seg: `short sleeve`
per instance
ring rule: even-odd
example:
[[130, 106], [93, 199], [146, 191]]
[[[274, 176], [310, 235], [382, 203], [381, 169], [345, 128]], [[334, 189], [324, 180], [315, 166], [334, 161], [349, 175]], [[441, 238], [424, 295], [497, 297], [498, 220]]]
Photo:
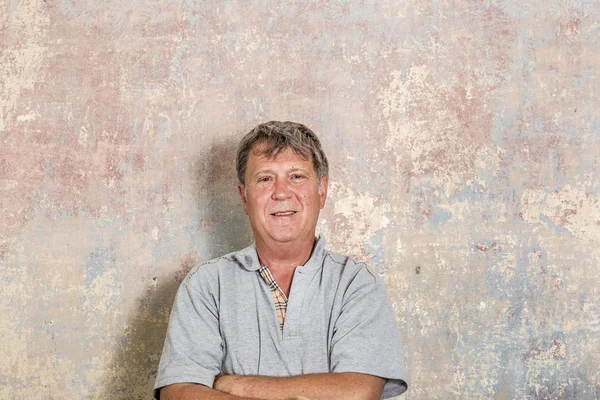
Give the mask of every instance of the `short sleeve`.
[[210, 276], [204, 273], [201, 267], [191, 271], [179, 287], [171, 313], [166, 336], [154, 388], [154, 397], [158, 399], [160, 388], [171, 384], [188, 382], [201, 384], [211, 388], [215, 377], [220, 371], [223, 354], [223, 342], [220, 336], [217, 297], [210, 289]]
[[402, 345], [393, 310], [385, 286], [381, 280], [373, 275], [364, 266], [356, 275], [345, 291], [340, 313], [335, 323], [332, 339], [330, 359], [332, 372], [356, 372], [378, 376], [387, 379], [382, 395], [383, 399], [400, 395], [407, 390], [406, 370], [403, 358]]

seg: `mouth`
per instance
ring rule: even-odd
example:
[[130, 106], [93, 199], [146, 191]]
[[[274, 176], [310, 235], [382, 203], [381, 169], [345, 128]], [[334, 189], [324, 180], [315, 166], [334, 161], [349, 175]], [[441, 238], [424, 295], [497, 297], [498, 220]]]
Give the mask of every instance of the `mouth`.
[[289, 216], [293, 215], [297, 213], [296, 211], [283, 211], [279, 212], [271, 213], [272, 216], [278, 217]]

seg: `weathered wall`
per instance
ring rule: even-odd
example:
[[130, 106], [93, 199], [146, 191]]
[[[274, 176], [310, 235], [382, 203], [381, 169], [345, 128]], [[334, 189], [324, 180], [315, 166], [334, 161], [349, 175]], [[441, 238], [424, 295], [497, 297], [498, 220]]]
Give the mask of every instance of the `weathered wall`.
[[252, 238], [236, 195], [232, 156], [240, 136], [261, 120], [292, 119], [309, 125], [322, 137], [332, 165], [332, 192], [320, 225], [332, 248], [371, 262], [386, 279], [404, 337], [412, 383], [405, 399], [600, 399], [600, 176], [600, 4], [589, 0], [523, 2], [516, 0], [402, 1], [192, 1], [0, 0], [0, 399], [149, 398], [171, 304], [178, 282], [193, 263], [245, 245]]

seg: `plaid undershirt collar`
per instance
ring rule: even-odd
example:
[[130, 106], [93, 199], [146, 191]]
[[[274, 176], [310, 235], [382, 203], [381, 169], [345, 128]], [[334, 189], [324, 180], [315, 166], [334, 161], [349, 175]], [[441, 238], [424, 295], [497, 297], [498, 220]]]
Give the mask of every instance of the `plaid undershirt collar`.
[[283, 335], [283, 329], [284, 323], [287, 307], [288, 300], [286, 296], [281, 289], [274, 278], [270, 270], [267, 266], [261, 266], [258, 271], [263, 280], [266, 282], [270, 289], [274, 300], [275, 308], [277, 313], [280, 331]]

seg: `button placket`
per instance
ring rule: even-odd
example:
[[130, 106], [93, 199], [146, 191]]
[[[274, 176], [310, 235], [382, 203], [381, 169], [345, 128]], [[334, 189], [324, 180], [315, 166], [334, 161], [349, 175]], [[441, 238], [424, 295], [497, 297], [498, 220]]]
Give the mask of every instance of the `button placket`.
[[300, 269], [303, 267], [298, 267], [295, 272], [289, 297], [284, 325], [284, 339], [289, 338], [294, 338], [300, 336], [300, 326], [301, 316], [306, 290], [306, 274]]

